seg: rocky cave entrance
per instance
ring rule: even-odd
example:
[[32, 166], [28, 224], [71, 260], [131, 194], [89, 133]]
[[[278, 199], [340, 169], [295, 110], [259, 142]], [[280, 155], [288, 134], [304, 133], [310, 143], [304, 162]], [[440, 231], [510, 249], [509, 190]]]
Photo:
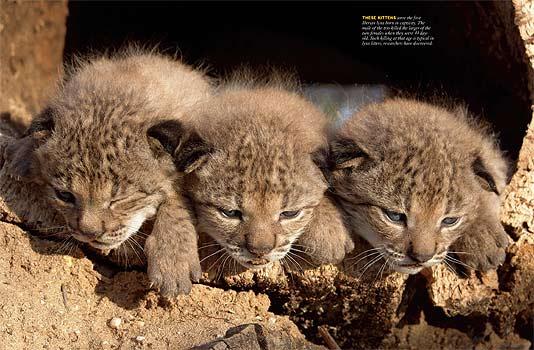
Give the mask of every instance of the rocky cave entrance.
[[[513, 10], [511, 2], [395, 2], [289, 3], [285, 4], [253, 3], [204, 3], [82, 2], [74, 1], [69, 3], [69, 9], [64, 56], [68, 60], [73, 54], [119, 46], [133, 40], [143, 43], [159, 43], [161, 48], [173, 51], [177, 48], [188, 63], [208, 65], [214, 75], [224, 74], [243, 64], [253, 67], [269, 65], [295, 70], [305, 84], [381, 84], [423, 97], [440, 96], [453, 101], [466, 102], [471, 112], [492, 122], [500, 136], [502, 148], [507, 151], [511, 159], [516, 159], [530, 116], [526, 63], [523, 45], [517, 29], [513, 24]], [[432, 47], [418, 47], [364, 48], [360, 46], [361, 16], [371, 14], [419, 15], [430, 24], [435, 39]]]
[[[348, 3], [293, 3], [276, 5], [264, 3], [104, 3], [70, 2], [64, 56], [67, 61], [75, 54], [120, 47], [131, 41], [150, 44], [157, 43], [160, 48], [172, 52], [177, 49], [187, 63], [207, 66], [211, 75], [221, 76], [244, 64], [254, 68], [268, 65], [296, 71], [304, 84], [383, 84], [403, 93], [414, 94], [418, 97], [466, 103], [470, 111], [492, 123], [495, 131], [499, 133], [502, 148], [513, 161], [517, 158], [531, 115], [527, 76], [527, 65], [519, 32], [513, 24], [513, 9], [511, 3], [503, 2]], [[316, 326], [327, 323], [344, 346], [377, 346], [390, 326], [377, 324], [376, 338], [358, 342], [351, 339], [368, 333], [369, 325], [361, 327], [366, 317], [348, 318], [343, 315], [342, 299], [349, 300], [353, 291], [343, 289], [341, 281], [338, 291], [330, 293], [304, 293], [306, 286], [294, 286], [300, 291], [295, 296], [286, 290], [256, 281], [255, 291], [268, 294], [272, 301], [271, 310], [278, 314], [288, 314], [310, 341], [323, 342], [316, 332]], [[435, 40], [433, 46], [416, 48], [364, 48], [360, 46], [361, 16], [371, 14], [418, 15], [430, 23]], [[475, 313], [469, 316], [448, 316], [439, 308], [434, 307], [424, 288], [425, 278], [411, 277], [404, 293], [403, 316], [398, 325], [418, 323], [422, 312], [430, 325], [446, 328], [455, 328], [474, 338], [483, 336], [487, 316]], [[330, 298], [334, 299], [335, 310], [328, 316], [321, 305]], [[345, 324], [352, 318], [350, 329]], [[367, 312], [378, 306], [374, 303]]]
[[[69, 1], [63, 59], [68, 62], [74, 55], [120, 47], [131, 41], [153, 44], [171, 52], [177, 49], [187, 63], [207, 65], [214, 76], [224, 74], [244, 64], [254, 67], [272, 66], [295, 70], [305, 84], [336, 84], [347, 86], [358, 84], [382, 84], [399, 91], [425, 98], [439, 98], [466, 103], [470, 111], [492, 123], [501, 140], [501, 146], [515, 163], [531, 116], [527, 59], [524, 46], [514, 21], [514, 9], [511, 2], [407, 2], [309, 3], [269, 4], [265, 3], [91, 2]], [[235, 290], [252, 290], [269, 295], [273, 313], [289, 315], [308, 339], [317, 343], [324, 342], [317, 333], [317, 326], [326, 325], [341, 347], [365, 348], [432, 345], [453, 346], [464, 343], [457, 339], [467, 336], [473, 343], [482, 342], [492, 344], [495, 334], [488, 331], [488, 325], [502, 339], [513, 333], [532, 341], [533, 297], [496, 299], [495, 294], [505, 294], [517, 287], [523, 295], [532, 286], [532, 272], [529, 265], [524, 270], [509, 258], [506, 267], [500, 270], [493, 281], [478, 276], [458, 282], [455, 286], [477, 296], [464, 303], [451, 293], [450, 300], [444, 297], [450, 293], [444, 285], [430, 286], [437, 276], [420, 274], [407, 280], [391, 278], [378, 287], [368, 288], [365, 282], [357, 284], [327, 269], [304, 276], [288, 275], [282, 284], [273, 283], [268, 277], [253, 276], [247, 281], [225, 286]], [[435, 40], [433, 46], [417, 48], [361, 48], [360, 43], [361, 15], [418, 15], [430, 23]], [[110, 270], [105, 261], [85, 250], [96, 266]], [[434, 326], [431, 336], [424, 327], [408, 329], [404, 326], [419, 324]], [[525, 250], [519, 261], [527, 261], [533, 249], [522, 247], [515, 251]], [[515, 241], [520, 236], [515, 226], [510, 228]], [[391, 331], [406, 328], [405, 334]], [[118, 271], [112, 267], [109, 279]], [[531, 229], [527, 226], [523, 230], [528, 234]], [[17, 63], [11, 67], [16, 73]]]

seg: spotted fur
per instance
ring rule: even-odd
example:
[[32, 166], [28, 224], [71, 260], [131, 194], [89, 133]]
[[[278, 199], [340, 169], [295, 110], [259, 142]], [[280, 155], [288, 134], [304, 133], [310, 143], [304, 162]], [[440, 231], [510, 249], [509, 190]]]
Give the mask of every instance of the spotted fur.
[[211, 85], [202, 74], [179, 62], [167, 57], [135, 50], [130, 50], [108, 58], [104, 56], [82, 61], [69, 70], [69, 74], [48, 106], [32, 123], [23, 139], [12, 148], [12, 168], [22, 178], [42, 184], [44, 193], [52, 207], [61, 213], [75, 238], [103, 251], [118, 249], [125, 244], [139, 244], [135, 241], [143, 222], [155, 219], [153, 231], [147, 239], [144, 249], [147, 256], [149, 277], [165, 293], [188, 292], [191, 287], [190, 278], [198, 280], [200, 269], [196, 247], [196, 235], [188, 207], [174, 187], [180, 188], [182, 180], [176, 171], [172, 160], [163, 149], [161, 134], [147, 134], [153, 125], [166, 121], [179, 125], [185, 110], [211, 95]]
[[[326, 120], [323, 114], [312, 105], [297, 94], [276, 86], [260, 87], [242, 86], [231, 84], [207, 103], [199, 105], [187, 119], [195, 133], [195, 145], [204, 144], [204, 152], [190, 157], [185, 163], [179, 155], [175, 160], [184, 166], [187, 173], [186, 187], [196, 209], [199, 231], [209, 235], [224, 249], [222, 255], [229, 255], [246, 268], [260, 268], [285, 257], [292, 248], [293, 243], [298, 242], [297, 250], [307, 251], [317, 262], [339, 262], [347, 250], [352, 249], [352, 243], [343, 225], [328, 221], [332, 216], [322, 216], [321, 208], [332, 210], [324, 196], [327, 184], [314, 155], [327, 146], [326, 133]], [[225, 217], [225, 211], [234, 214], [239, 211], [239, 215]], [[187, 147], [188, 141], [184, 141], [181, 147]], [[287, 213], [296, 215], [286, 218]], [[331, 225], [336, 228], [328, 230]]]
[[[481, 270], [494, 268], [503, 262], [508, 238], [499, 220], [500, 195], [506, 183], [507, 165], [493, 138], [461, 109], [449, 110], [413, 100], [394, 99], [378, 104], [372, 104], [353, 116], [340, 128], [331, 144], [330, 166], [332, 170], [331, 180], [335, 194], [349, 221], [354, 233], [363, 237], [380, 251], [385, 261], [397, 271], [414, 274], [423, 268], [445, 261], [449, 250], [448, 260], [455, 259], [462, 264]], [[459, 218], [453, 225], [446, 225], [452, 218]]]

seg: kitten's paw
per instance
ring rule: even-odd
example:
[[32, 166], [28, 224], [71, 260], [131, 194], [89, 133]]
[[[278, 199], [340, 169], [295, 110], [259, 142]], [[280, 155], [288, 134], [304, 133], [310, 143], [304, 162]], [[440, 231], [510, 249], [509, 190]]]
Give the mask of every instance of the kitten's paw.
[[162, 254], [161, 251], [154, 254], [150, 254], [151, 249], [147, 247], [150, 247], [150, 241], [147, 240], [146, 246], [148, 266], [147, 271], [149, 279], [153, 286], [157, 287], [163, 296], [175, 296], [179, 294], [189, 294], [192, 288], [192, 282], [198, 282], [201, 276], [201, 269], [197, 252], [175, 254]]
[[304, 239], [300, 241], [302, 246], [306, 247], [305, 251], [310, 256], [314, 263], [321, 265], [324, 264], [337, 264], [344, 260], [345, 256], [354, 249], [354, 243], [347, 233], [341, 232], [334, 235], [324, 235], [330, 239], [326, 239], [321, 235], [316, 235], [304, 237]]
[[509, 244], [510, 239], [500, 223], [493, 225], [486, 225], [477, 227], [477, 231], [463, 237], [452, 246], [452, 251], [465, 252], [457, 254], [459, 260], [471, 267], [479, 271], [485, 272], [489, 270], [497, 268], [504, 263], [506, 256], [506, 249]]

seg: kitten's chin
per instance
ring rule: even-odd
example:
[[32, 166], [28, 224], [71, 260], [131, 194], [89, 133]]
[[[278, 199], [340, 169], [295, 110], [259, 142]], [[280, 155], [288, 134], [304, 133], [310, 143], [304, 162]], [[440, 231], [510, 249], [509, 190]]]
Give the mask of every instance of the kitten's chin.
[[270, 261], [266, 259], [246, 260], [247, 261], [243, 260], [233, 258], [244, 267], [248, 269], [255, 270], [260, 270], [269, 267], [273, 264], [273, 261]]
[[111, 250], [119, 248], [128, 238], [129, 236], [123, 239], [115, 239], [112, 241], [108, 241], [100, 239], [96, 239], [92, 240], [80, 234], [73, 233], [72, 235], [75, 239], [88, 245], [95, 249], [99, 250], [105, 255], [109, 254]]
[[91, 242], [88, 242], [88, 244], [97, 249], [100, 250], [107, 255], [111, 250], [116, 249], [121, 246], [124, 242], [125, 241], [122, 241], [114, 243], [110, 243], [95, 241]]
[[393, 269], [394, 270], [401, 273], [410, 274], [416, 274], [425, 268], [429, 268], [435, 265], [438, 265], [441, 261], [439, 260], [437, 261], [431, 261], [419, 264], [405, 265], [401, 265], [393, 264], [391, 265]]
[[425, 266], [415, 265], [392, 265], [393, 270], [395, 270], [397, 272], [407, 274], [416, 274], [421, 271], [424, 267]]

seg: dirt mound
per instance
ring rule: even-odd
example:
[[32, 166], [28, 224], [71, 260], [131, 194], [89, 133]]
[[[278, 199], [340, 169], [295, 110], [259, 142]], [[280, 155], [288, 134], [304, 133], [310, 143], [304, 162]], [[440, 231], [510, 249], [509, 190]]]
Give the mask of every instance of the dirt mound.
[[[54, 241], [37, 238], [33, 234], [54, 238], [58, 222], [57, 215], [47, 210], [37, 187], [19, 182], [7, 175], [3, 166], [3, 147], [14, 140], [5, 135], [18, 133], [46, 99], [58, 74], [65, 30], [66, 2], [40, 2], [0, 1], [0, 46], [0, 83], [3, 89], [0, 98], [0, 285], [0, 349], [184, 349], [197, 346], [202, 349], [239, 349], [318, 348], [303, 337], [318, 343], [323, 341], [316, 330], [323, 325], [343, 348], [529, 348], [533, 339], [534, 299], [534, 122], [530, 126], [521, 151], [516, 173], [506, 191], [502, 220], [515, 243], [509, 248], [506, 263], [498, 270], [484, 275], [462, 271], [455, 274], [441, 265], [411, 277], [394, 273], [382, 276], [372, 269], [360, 277], [350, 259], [340, 266], [324, 266], [313, 270], [299, 266], [289, 273], [281, 265], [258, 273], [233, 271], [225, 273], [208, 271], [202, 284], [194, 285], [191, 295], [169, 300], [162, 299], [150, 287], [145, 273], [141, 270], [124, 270], [86, 249], [62, 240]], [[525, 57], [534, 65], [533, 46], [530, 39], [533, 18], [529, 11], [529, 1], [514, 0], [516, 26], [525, 43]], [[534, 76], [531, 68], [529, 74], [531, 100], [534, 99]], [[352, 257], [366, 249], [362, 243]], [[497, 2], [498, 6], [509, 7], [507, 2]]]
[[171, 301], [161, 299], [150, 288], [145, 273], [136, 271], [115, 272], [111, 267], [90, 261], [79, 248], [72, 248], [69, 255], [56, 254], [62, 243], [43, 240], [30, 236], [15, 225], [1, 223], [0, 228], [0, 296], [0, 332], [3, 338], [0, 349], [127, 349], [140, 348], [163, 349], [184, 349], [200, 345], [221, 337], [231, 328], [246, 323], [262, 325], [267, 331], [283, 335], [304, 347], [306, 343], [295, 325], [286, 317], [281, 317], [267, 311], [270, 305], [269, 297], [251, 291], [241, 292], [220, 289], [202, 285], [195, 285], [191, 295], [176, 298]]

